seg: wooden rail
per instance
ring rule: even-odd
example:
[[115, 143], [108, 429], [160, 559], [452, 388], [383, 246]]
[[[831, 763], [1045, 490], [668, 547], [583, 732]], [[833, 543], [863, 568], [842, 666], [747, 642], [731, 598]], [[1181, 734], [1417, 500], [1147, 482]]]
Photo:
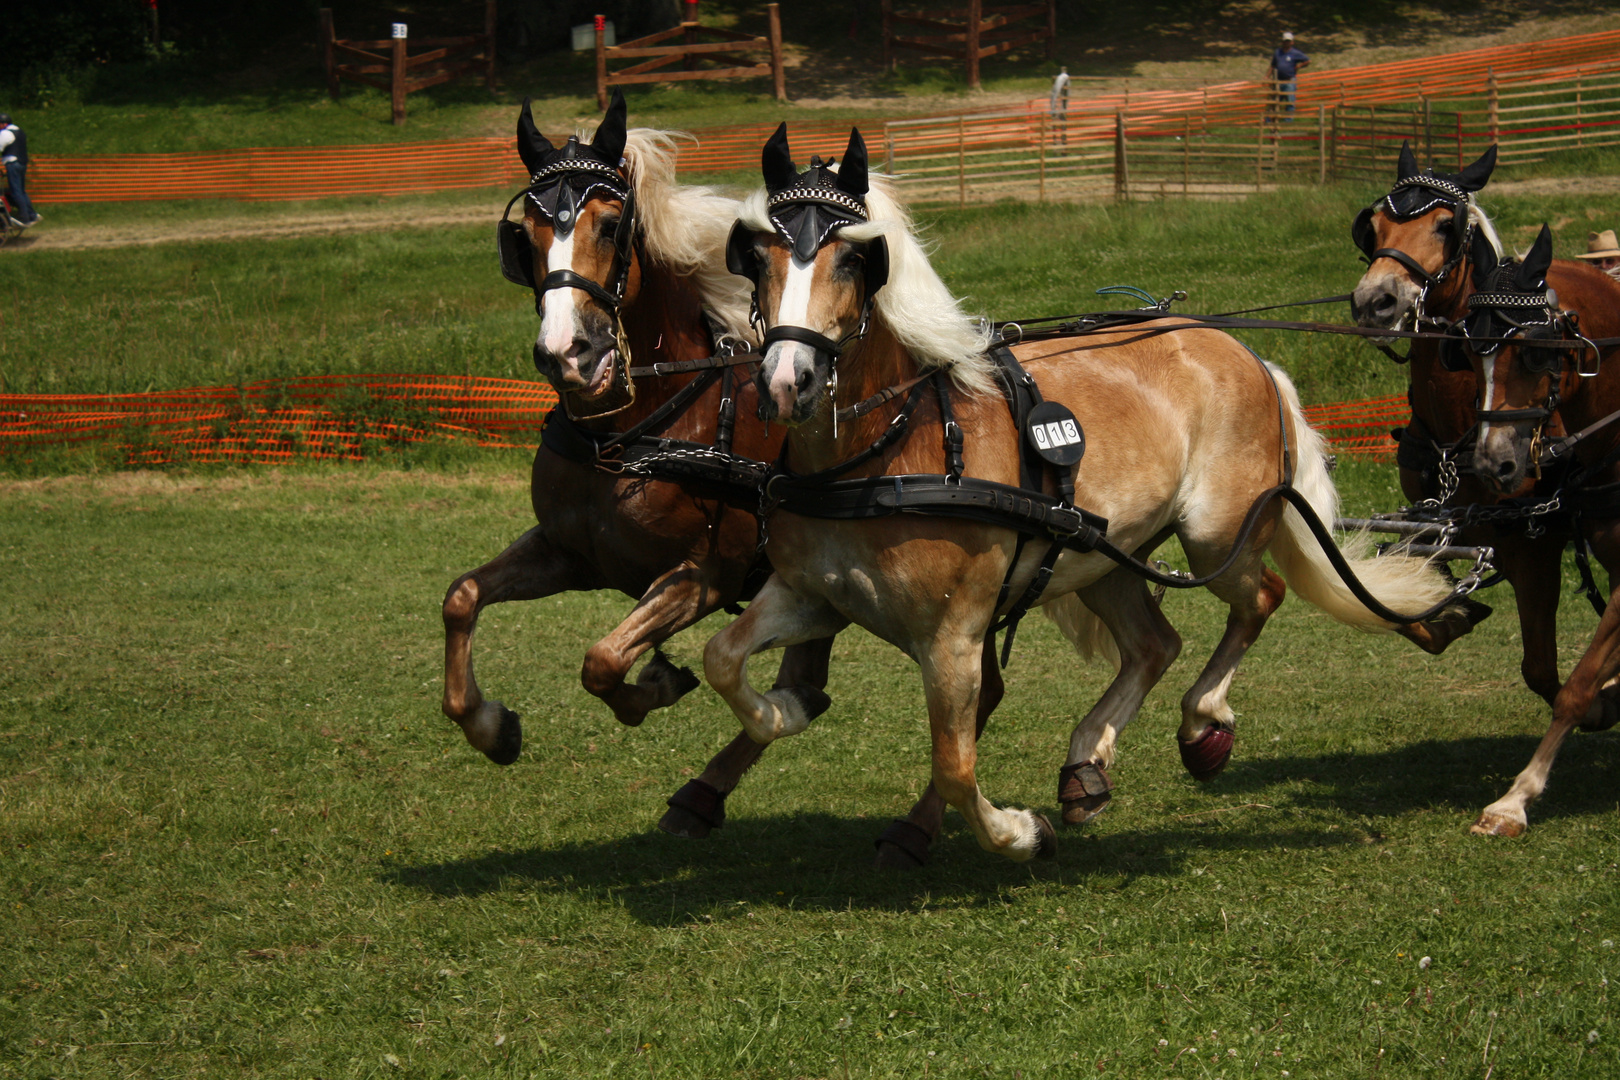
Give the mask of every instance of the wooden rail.
[[[1052, 0], [1012, 7], [985, 7], [982, 0], [967, 0], [967, 7], [941, 11], [896, 12], [892, 0], [881, 0], [883, 59], [885, 70], [893, 70], [896, 62], [894, 49], [902, 48], [965, 61], [969, 89], [980, 89], [980, 60], [1042, 40], [1046, 41], [1046, 59], [1053, 59], [1056, 34], [1056, 2]], [[896, 24], [935, 33], [901, 36], [895, 31]], [[1014, 24], [1041, 17], [1045, 23], [1036, 30]]]
[[320, 8], [319, 35], [323, 50], [328, 92], [335, 101], [340, 93], [340, 80], [347, 80], [390, 92], [393, 124], [405, 124], [407, 94], [474, 72], [481, 71], [487, 88], [495, 89], [497, 0], [484, 0], [484, 33], [454, 37], [417, 39], [413, 44], [427, 51], [408, 55], [407, 23], [395, 23], [393, 37], [385, 40], [337, 40], [331, 8]]
[[[771, 76], [776, 100], [786, 101], [779, 4], [767, 4], [768, 34], [764, 37], [703, 25], [697, 20], [697, 0], [686, 0], [686, 18], [676, 27], [613, 46], [605, 44], [605, 16], [595, 16], [596, 54], [596, 85], [599, 108], [607, 109], [610, 88], [616, 86], [698, 80]], [[638, 63], [611, 72], [608, 62], [621, 59], [641, 59]], [[752, 61], [738, 53], [763, 50], [769, 54], [765, 61]], [[698, 67], [699, 60], [732, 66]], [[682, 70], [659, 70], [681, 61]], [[720, 40], [712, 42], [699, 41], [703, 34]], [[680, 38], [680, 43], [665, 44]]]

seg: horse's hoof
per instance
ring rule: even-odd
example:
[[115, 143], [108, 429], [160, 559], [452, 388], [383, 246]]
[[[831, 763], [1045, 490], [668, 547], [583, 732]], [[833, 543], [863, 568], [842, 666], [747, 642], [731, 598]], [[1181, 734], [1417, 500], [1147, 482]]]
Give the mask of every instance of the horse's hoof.
[[1576, 726], [1583, 732], [1600, 732], [1613, 728], [1620, 719], [1620, 701], [1602, 692], [1594, 700], [1584, 720]]
[[1184, 766], [1195, 780], [1204, 781], [1212, 779], [1224, 769], [1231, 756], [1235, 735], [1233, 727], [1218, 721], [1211, 724], [1193, 742], [1178, 742], [1180, 754]]
[[1096, 760], [1062, 766], [1059, 773], [1058, 800], [1062, 807], [1062, 820], [1069, 825], [1081, 825], [1096, 817], [1109, 805], [1113, 784], [1102, 764]]
[[725, 819], [724, 803], [726, 795], [702, 780], [692, 779], [667, 800], [668, 810], [657, 824], [659, 828], [669, 834], [690, 839], [705, 839], [712, 830], [723, 826]]
[[522, 745], [522, 728], [519, 715], [497, 701], [485, 700], [471, 716], [461, 723], [464, 734], [472, 746], [484, 753], [487, 758], [498, 765], [510, 765], [520, 756]]
[[668, 706], [702, 684], [690, 667], [676, 667], [661, 650], [655, 650], [652, 659], [646, 664], [637, 680], [639, 686], [658, 691], [662, 706]]
[[928, 832], [905, 819], [894, 819], [874, 843], [876, 848], [875, 867], [882, 870], [909, 871], [926, 865], [929, 857], [929, 849], [932, 839]]
[[1055, 830], [1047, 817], [1039, 812], [1032, 812], [1036, 822], [1038, 846], [1035, 852], [1035, 858], [1042, 859], [1050, 859], [1055, 857], [1057, 853], [1057, 839]]
[[1482, 813], [1470, 829], [1472, 834], [1486, 836], [1516, 837], [1521, 835], [1527, 830], [1525, 822], [1503, 815], [1487, 811]]

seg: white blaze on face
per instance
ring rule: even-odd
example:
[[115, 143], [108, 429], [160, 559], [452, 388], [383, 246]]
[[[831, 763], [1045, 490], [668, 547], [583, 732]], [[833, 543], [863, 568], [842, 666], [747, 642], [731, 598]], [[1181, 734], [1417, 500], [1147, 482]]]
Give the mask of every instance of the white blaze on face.
[[[1492, 408], [1492, 403], [1495, 397], [1494, 376], [1494, 357], [1498, 354], [1494, 354], [1482, 357], [1483, 367], [1484, 399], [1481, 407], [1488, 410]], [[1481, 419], [1479, 434], [1477, 438], [1478, 445], [1482, 446], [1486, 444], [1491, 426], [1489, 422]]]
[[[576, 289], [560, 288], [544, 293], [542, 299], [542, 324], [538, 343], [543, 350], [559, 358], [565, 357], [572, 345], [576, 334]], [[547, 273], [560, 269], [571, 269], [574, 241], [578, 233], [575, 229], [564, 240], [555, 237], [547, 253]]]
[[[803, 262], [795, 255], [790, 255], [790, 263], [777, 314], [776, 325], [805, 326], [811, 298], [815, 267], [814, 257], [810, 262]], [[796, 371], [799, 352], [803, 351], [808, 361], [814, 363], [812, 346], [797, 342], [787, 341], [773, 345], [776, 355], [776, 365], [772, 372], [768, 395], [781, 407], [784, 402], [791, 402], [796, 392]]]

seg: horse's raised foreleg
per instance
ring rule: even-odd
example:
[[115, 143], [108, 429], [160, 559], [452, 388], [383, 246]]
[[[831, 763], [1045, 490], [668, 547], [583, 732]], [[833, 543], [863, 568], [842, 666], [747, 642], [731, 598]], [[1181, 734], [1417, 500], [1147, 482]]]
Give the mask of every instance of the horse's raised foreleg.
[[743, 614], [709, 641], [704, 652], [705, 674], [712, 688], [727, 702], [755, 743], [767, 743], [804, 730], [830, 703], [819, 686], [804, 684], [776, 687], [762, 695], [748, 680], [747, 659], [759, 651], [835, 636], [849, 621], [822, 600], [797, 594], [773, 574]]
[[1521, 673], [1528, 688], [1552, 705], [1562, 684], [1559, 674], [1556, 647], [1556, 616], [1562, 585], [1562, 555], [1565, 539], [1556, 536], [1535, 539], [1516, 537], [1503, 540], [1496, 546], [1497, 566], [1512, 587], [1517, 605], [1522, 647]]
[[442, 611], [445, 628], [445, 675], [442, 708], [445, 715], [460, 725], [469, 743], [498, 764], [511, 764], [521, 751], [521, 724], [518, 716], [497, 701], [484, 699], [476, 680], [470, 649], [479, 614], [488, 604], [535, 599], [566, 590], [602, 587], [593, 568], [553, 548], [539, 525], [526, 532], [494, 560], [459, 577], [448, 589]]
[[585, 689], [608, 704], [621, 724], [638, 727], [652, 709], [669, 706], [700, 683], [689, 668], [677, 668], [659, 651], [645, 666], [634, 683], [626, 683], [626, 676], [639, 657], [716, 609], [724, 599], [699, 567], [684, 563], [656, 579], [622, 623], [587, 651], [580, 676]]
[[1258, 588], [1248, 574], [1231, 584], [1221, 581], [1213, 582], [1210, 590], [1231, 606], [1224, 635], [1196, 682], [1181, 701], [1183, 720], [1177, 735], [1183, 764], [1196, 780], [1209, 780], [1220, 772], [1229, 760], [1235, 736], [1235, 716], [1227, 700], [1231, 682], [1244, 655], [1259, 636], [1271, 614], [1280, 606], [1287, 592], [1282, 578], [1261, 564]]
[[935, 639], [921, 659], [932, 739], [933, 786], [946, 803], [960, 810], [982, 848], [1021, 862], [1037, 856], [1049, 857], [1056, 853], [1054, 829], [1044, 816], [1026, 809], [997, 808], [981, 794], [975, 775], [982, 656], [991, 653], [978, 638], [946, 634]]
[[[740, 733], [711, 760], [699, 776], [689, 781], [668, 800], [669, 809], [657, 825], [666, 832], [686, 838], [701, 839], [723, 824], [725, 799], [764, 752], [767, 745], [756, 742], [745, 731]], [[829, 637], [789, 646], [785, 650], [775, 684], [776, 689], [805, 685], [823, 690], [827, 681], [833, 639]]]
[[1528, 826], [1527, 807], [1544, 791], [1552, 764], [1564, 739], [1572, 728], [1586, 720], [1598, 698], [1599, 690], [1620, 672], [1620, 589], [1611, 594], [1606, 611], [1588, 648], [1553, 702], [1553, 721], [1526, 768], [1518, 775], [1508, 793], [1485, 808], [1471, 828], [1472, 833], [1483, 835], [1514, 836], [1522, 834]]
[[[929, 846], [940, 834], [947, 804], [931, 780], [928, 787], [906, 817], [893, 821], [876, 842], [877, 851], [875, 864], [878, 868], [900, 870], [912, 869], [927, 864]], [[987, 635], [980, 662], [981, 680], [975, 719], [975, 741], [981, 736], [988, 719], [1004, 695], [1005, 685], [997, 661], [994, 635]]]
[[1114, 571], [1078, 592], [1085, 605], [1109, 628], [1120, 655], [1120, 668], [1107, 690], [1073, 731], [1066, 763], [1059, 773], [1059, 799], [1066, 824], [1081, 824], [1105, 810], [1111, 796], [1112, 782], [1106, 771], [1113, 763], [1118, 732], [1137, 714], [1147, 694], [1178, 656], [1182, 641], [1152, 598], [1144, 580], [1125, 571]]

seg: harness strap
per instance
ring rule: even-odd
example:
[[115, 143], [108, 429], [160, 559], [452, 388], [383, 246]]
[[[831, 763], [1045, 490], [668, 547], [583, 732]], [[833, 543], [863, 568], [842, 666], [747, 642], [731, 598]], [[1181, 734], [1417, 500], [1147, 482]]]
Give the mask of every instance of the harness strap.
[[608, 308], [616, 316], [620, 299], [592, 280], [577, 273], [570, 268], [561, 268], [547, 274], [535, 291], [536, 308], [539, 313], [543, 303], [544, 293], [561, 289], [578, 289], [585, 292]]
[[949, 376], [942, 371], [935, 373], [934, 380], [939, 403], [946, 464], [946, 474], [952, 480], [960, 480], [965, 468], [963, 457], [964, 441], [960, 426], [956, 423], [950, 399]]
[[[993, 629], [992, 633], [1005, 628], [1006, 632], [1000, 657], [1001, 666], [1004, 670], [1008, 666], [1016, 633], [1021, 620], [1044, 592], [1052, 576], [1055, 563], [1065, 545], [1055, 540], [1049, 547], [1029, 585], [1016, 603]], [[1009, 578], [1017, 563], [1016, 556], [1008, 572]], [[1024, 537], [1020, 535], [1019, 550], [1023, 548]]]
[[[925, 380], [918, 380], [913, 385], [903, 405], [884, 432], [868, 447], [851, 458], [829, 468], [814, 473], [790, 477], [794, 482], [809, 486], [823, 486], [834, 478], [880, 455], [905, 435], [909, 427], [909, 421], [917, 406]], [[790, 474], [779, 472], [772, 480], [789, 478]], [[783, 462], [785, 463], [787, 443], [783, 443]], [[767, 498], [775, 497], [768, 487], [766, 493]]]

